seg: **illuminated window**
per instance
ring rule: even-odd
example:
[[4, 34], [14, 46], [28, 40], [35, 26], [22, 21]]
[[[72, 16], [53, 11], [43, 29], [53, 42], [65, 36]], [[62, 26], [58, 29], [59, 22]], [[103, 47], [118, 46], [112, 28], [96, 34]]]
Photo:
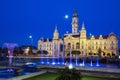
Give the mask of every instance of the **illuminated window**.
[[80, 48], [80, 44], [78, 43], [76, 43], [76, 49], [79, 49]]
[[96, 48], [97, 49], [98, 49], [97, 45]]
[[82, 46], [82, 49], [84, 49], [84, 46]]
[[111, 41], [111, 44], [114, 44], [114, 41]]
[[72, 49], [74, 49], [74, 43], [72, 46]]
[[104, 49], [106, 49], [106, 46], [104, 46]]
[[111, 50], [115, 49], [113, 48], [115, 47], [111, 46]]
[[96, 41], [96, 46], [98, 44]]
[[71, 49], [71, 43], [68, 43], [68, 49]]
[[104, 45], [106, 45], [106, 42], [104, 42]]

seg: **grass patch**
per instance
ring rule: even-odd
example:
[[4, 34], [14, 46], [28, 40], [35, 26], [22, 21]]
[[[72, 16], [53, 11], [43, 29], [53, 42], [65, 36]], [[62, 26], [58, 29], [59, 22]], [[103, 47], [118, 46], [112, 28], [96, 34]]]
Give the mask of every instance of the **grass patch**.
[[[29, 78], [23, 80], [55, 80], [57, 76], [58, 78], [59, 74], [57, 73], [52, 73], [48, 72], [48, 73], [43, 74]], [[82, 78], [82, 80], [120, 80], [120, 79], [116, 78], [102, 77], [93, 76], [89, 76], [83, 75]]]

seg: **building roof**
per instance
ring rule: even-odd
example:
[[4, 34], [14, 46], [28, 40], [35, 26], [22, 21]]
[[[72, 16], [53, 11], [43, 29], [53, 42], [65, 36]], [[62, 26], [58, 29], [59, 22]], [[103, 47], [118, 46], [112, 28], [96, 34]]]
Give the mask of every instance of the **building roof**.
[[[106, 39], [110, 36], [106, 35], [101, 37], [103, 37], [103, 39]], [[100, 36], [94, 36], [95, 39], [99, 39]], [[88, 36], [87, 39], [90, 39], [90, 36]]]
[[76, 34], [78, 35], [72, 35], [72, 37], [80, 37], [80, 34]]
[[[77, 38], [75, 37], [80, 37], [80, 34], [72, 34], [71, 36]], [[64, 35], [64, 37], [67, 37], [67, 35]]]
[[47, 39], [50, 43], [52, 40], [52, 39], [43, 38], [45, 39], [39, 39], [42, 41], [47, 42]]

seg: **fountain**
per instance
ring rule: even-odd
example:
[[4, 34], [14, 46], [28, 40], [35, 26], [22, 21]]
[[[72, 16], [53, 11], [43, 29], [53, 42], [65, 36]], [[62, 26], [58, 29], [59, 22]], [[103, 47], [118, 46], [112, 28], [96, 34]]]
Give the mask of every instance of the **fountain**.
[[64, 64], [64, 41], [63, 43], [63, 47], [62, 51], [63, 49], [62, 54], [62, 64]]
[[52, 58], [52, 63], [54, 66], [55, 62], [55, 50], [56, 46], [54, 42], [53, 41], [53, 46], [51, 47], [53, 47], [52, 51], [53, 49]]
[[83, 57], [82, 61], [83, 59], [82, 66], [85, 66], [85, 59]]
[[72, 59], [72, 47], [70, 50], [70, 62], [68, 67], [70, 68], [68, 69], [72, 69], [73, 68]]
[[60, 64], [60, 45], [58, 41], [58, 64]]
[[93, 66], [92, 61], [92, 56], [90, 56], [90, 66]]
[[97, 55], [96, 60], [96, 66], [100, 66], [99, 63], [99, 57]]
[[42, 38], [42, 45], [41, 56], [41, 63], [44, 64], [43, 57], [44, 52], [43, 54], [44, 47], [44, 42], [43, 44], [44, 40]]
[[78, 64], [78, 58], [76, 54], [76, 67]]
[[70, 65], [72, 65], [72, 47], [70, 50]]
[[9, 66], [10, 70], [9, 68], [8, 71], [12, 71], [11, 66], [12, 66], [12, 62], [13, 52], [15, 47], [18, 47], [18, 45], [14, 43], [4, 43], [3, 46], [3, 48], [7, 48], [8, 50], [8, 54], [9, 62]]
[[[47, 39], [47, 51], [48, 51], [50, 46], [49, 45], [49, 39]], [[49, 57], [48, 59], [49, 55], [48, 54], [47, 59], [47, 64], [51, 63], [49, 61]]]

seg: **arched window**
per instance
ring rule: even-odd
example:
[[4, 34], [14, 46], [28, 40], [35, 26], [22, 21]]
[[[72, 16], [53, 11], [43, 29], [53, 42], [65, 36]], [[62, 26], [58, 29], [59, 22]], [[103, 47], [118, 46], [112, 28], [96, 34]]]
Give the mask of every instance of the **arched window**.
[[111, 46], [111, 50], [115, 49], [114, 48], [114, 46]]
[[80, 44], [78, 43], [76, 43], [76, 49], [79, 49], [80, 48]]
[[104, 46], [104, 49], [106, 49], [106, 46]]
[[98, 49], [97, 45], [96, 48], [97, 49]]
[[72, 49], [74, 49], [74, 43], [72, 46]]
[[104, 42], [104, 45], [106, 45], [106, 42]]
[[84, 46], [82, 46], [82, 49], [84, 49]]
[[82, 43], [83, 44], [84, 44], [83, 40]]
[[66, 45], [64, 45], [64, 49], [66, 49]]
[[96, 46], [98, 44], [96, 41]]
[[114, 43], [114, 41], [111, 41], [112, 46]]
[[71, 43], [68, 43], [68, 49], [71, 49]]

